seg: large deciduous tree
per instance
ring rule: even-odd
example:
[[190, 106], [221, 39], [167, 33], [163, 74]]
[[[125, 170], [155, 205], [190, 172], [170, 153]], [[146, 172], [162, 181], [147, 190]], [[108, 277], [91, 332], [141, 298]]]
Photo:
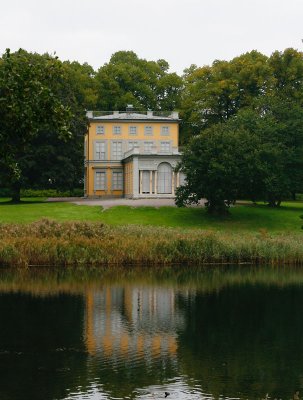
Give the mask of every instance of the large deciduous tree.
[[250, 105], [255, 98], [264, 94], [267, 89], [273, 82], [272, 70], [267, 61], [267, 57], [256, 51], [252, 51], [235, 58], [229, 62], [216, 60], [211, 66], [206, 66], [199, 68], [194, 65], [185, 71], [184, 77], [185, 87], [182, 94], [181, 115], [183, 119], [182, 132], [182, 139], [185, 143], [191, 135], [199, 134], [203, 130], [215, 124], [225, 122], [231, 117], [237, 114], [239, 110]]
[[211, 127], [194, 137], [184, 151], [179, 169], [186, 175], [186, 180], [185, 184], [177, 189], [176, 196], [176, 205], [181, 206], [192, 203], [196, 203], [204, 197], [207, 201], [206, 206], [209, 212], [213, 214], [224, 214], [229, 206], [238, 199], [239, 194], [244, 191], [251, 185], [259, 185], [258, 179], [259, 169], [257, 164], [259, 147], [259, 141], [257, 137], [252, 137], [245, 129], [231, 130], [227, 124], [220, 124]]
[[22, 160], [27, 154], [30, 148], [32, 140], [36, 137], [39, 131], [50, 128], [55, 130], [60, 137], [69, 137], [69, 127], [71, 120], [71, 114], [68, 106], [64, 105], [59, 97], [51, 90], [58, 80], [62, 79], [63, 71], [60, 64], [56, 58], [47, 55], [41, 56], [20, 50], [12, 54], [8, 49], [0, 61], [0, 152], [1, 174], [5, 175], [7, 182], [11, 188], [13, 201], [20, 201], [20, 190], [23, 179]]
[[169, 65], [165, 60], [149, 61], [139, 58], [133, 51], [119, 51], [112, 55], [110, 61], [100, 68], [96, 75], [96, 82], [98, 98], [97, 105], [100, 110], [124, 110], [127, 104], [133, 104], [134, 108], [138, 110], [145, 110], [149, 109], [156, 110], [166, 110], [170, 111], [178, 108], [180, 101], [180, 94], [182, 87], [182, 79], [175, 73], [168, 73]]
[[231, 203], [242, 197], [249, 198], [254, 201], [263, 200], [273, 207], [280, 205], [282, 200], [294, 193], [302, 192], [303, 188], [303, 108], [297, 103], [275, 93], [260, 99], [250, 109], [244, 109], [224, 123], [214, 125], [193, 138], [185, 149], [179, 168], [186, 174], [187, 178], [185, 185], [178, 188], [176, 201], [178, 205], [184, 205], [206, 197], [209, 213], [224, 213]]

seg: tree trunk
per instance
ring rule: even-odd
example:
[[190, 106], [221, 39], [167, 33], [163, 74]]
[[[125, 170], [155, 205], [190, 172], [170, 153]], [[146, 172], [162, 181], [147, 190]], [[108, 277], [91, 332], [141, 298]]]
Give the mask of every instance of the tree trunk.
[[217, 200], [207, 200], [209, 201], [205, 204], [207, 208], [207, 212], [210, 214], [215, 215], [225, 215], [229, 214], [229, 208], [226, 204], [224, 200], [220, 200], [216, 199]]
[[14, 183], [13, 183], [11, 188], [12, 202], [17, 203], [21, 202], [20, 201], [20, 197], [21, 185], [19, 181]]

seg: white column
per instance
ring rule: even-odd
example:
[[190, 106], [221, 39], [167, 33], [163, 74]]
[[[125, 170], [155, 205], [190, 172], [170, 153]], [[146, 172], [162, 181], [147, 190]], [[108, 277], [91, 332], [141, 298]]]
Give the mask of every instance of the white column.
[[150, 194], [152, 194], [152, 172], [154, 171], [150, 171]]
[[173, 170], [172, 175], [172, 195], [176, 194], [175, 193], [175, 174]]
[[155, 195], [157, 195], [157, 169], [155, 172]]
[[133, 191], [132, 196], [135, 198], [137, 198], [139, 194], [139, 166], [138, 157], [134, 157], [133, 160], [133, 172], [132, 170], [133, 176]]
[[177, 172], [177, 187], [181, 186], [180, 185], [180, 174], [181, 173]]
[[139, 194], [142, 194], [142, 172], [143, 171], [139, 170], [139, 179], [140, 183]]

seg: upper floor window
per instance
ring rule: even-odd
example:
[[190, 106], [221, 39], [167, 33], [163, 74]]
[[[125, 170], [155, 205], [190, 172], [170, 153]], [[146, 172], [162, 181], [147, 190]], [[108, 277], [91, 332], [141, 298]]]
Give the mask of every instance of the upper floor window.
[[134, 148], [136, 146], [138, 146], [138, 141], [129, 141], [128, 144], [128, 149], [130, 150]]
[[144, 142], [144, 152], [146, 153], [150, 153], [152, 152], [153, 142]]
[[95, 159], [98, 160], [105, 160], [106, 158], [106, 153], [105, 142], [96, 142], [95, 145]]
[[122, 159], [122, 142], [113, 142], [112, 145], [112, 157], [114, 160], [118, 160]]
[[105, 132], [105, 127], [102, 125], [97, 125], [96, 128], [96, 134], [104, 134]]
[[144, 134], [147, 135], [152, 135], [153, 133], [153, 127], [149, 125], [147, 126], [145, 126], [144, 129]]
[[118, 135], [121, 134], [121, 126], [113, 126], [113, 133], [114, 135]]
[[169, 126], [162, 126], [161, 129], [161, 135], [166, 136], [170, 134], [170, 131]]
[[129, 134], [132, 135], [136, 135], [137, 133], [137, 126], [129, 126]]
[[163, 152], [170, 152], [170, 143], [171, 142], [167, 141], [168, 142], [164, 141], [160, 143], [160, 151]]

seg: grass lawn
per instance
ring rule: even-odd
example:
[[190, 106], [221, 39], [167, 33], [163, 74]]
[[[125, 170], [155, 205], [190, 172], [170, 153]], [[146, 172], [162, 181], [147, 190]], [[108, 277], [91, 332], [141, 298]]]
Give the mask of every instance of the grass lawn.
[[98, 206], [80, 206], [68, 203], [46, 202], [42, 199], [26, 199], [20, 204], [11, 204], [5, 199], [0, 199], [0, 223], [28, 223], [44, 218], [49, 218], [61, 221], [77, 220], [82, 221], [102, 221], [108, 224], [117, 225], [125, 225], [130, 224], [177, 227], [201, 229], [209, 229], [228, 232], [255, 231], [265, 230], [276, 233], [281, 232], [302, 233], [301, 227], [303, 222], [299, 217], [303, 214], [303, 202], [292, 202], [284, 203], [280, 209], [271, 209], [264, 205], [253, 206], [249, 204], [236, 206], [232, 208], [229, 216], [221, 218], [207, 215], [204, 208], [144, 207], [135, 208], [123, 206], [114, 207], [104, 211]]

